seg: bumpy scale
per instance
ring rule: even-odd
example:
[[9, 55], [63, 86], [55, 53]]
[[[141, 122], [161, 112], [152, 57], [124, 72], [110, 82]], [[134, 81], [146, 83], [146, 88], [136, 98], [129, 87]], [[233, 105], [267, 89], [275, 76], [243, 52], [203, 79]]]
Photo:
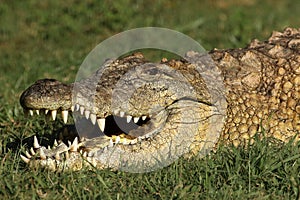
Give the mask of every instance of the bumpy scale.
[[[59, 171], [67, 169], [78, 170], [85, 166], [90, 167], [120, 169], [126, 165], [136, 167], [137, 171], [140, 166], [149, 170], [153, 169], [168, 157], [170, 162], [182, 155], [203, 155], [212, 148], [214, 143], [219, 142], [231, 143], [238, 145], [248, 142], [253, 142], [253, 136], [264, 129], [264, 136], [273, 137], [285, 142], [293, 138], [299, 141], [300, 121], [300, 29], [286, 28], [283, 33], [273, 32], [272, 36], [264, 43], [254, 39], [246, 48], [227, 50], [211, 50], [209, 54], [220, 71], [223, 79], [216, 81], [216, 89], [212, 89], [201, 76], [196, 66], [184, 60], [174, 60], [168, 61], [164, 58], [161, 63], [152, 63], [145, 60], [142, 54], [138, 53], [124, 58], [104, 63], [105, 69], [98, 71], [89, 78], [73, 84], [64, 84], [52, 79], [39, 80], [23, 92], [20, 101], [25, 111], [31, 114], [42, 112], [51, 113], [52, 119], [56, 119], [57, 111], [61, 111], [63, 120], [67, 123], [69, 111], [76, 112], [91, 120], [92, 124], [97, 124], [103, 135], [88, 139], [84, 138], [76, 138], [67, 144], [55, 141], [53, 148], [46, 148], [40, 145], [35, 136], [33, 148], [20, 157], [32, 166], [40, 166]], [[122, 119], [127, 123], [139, 124], [133, 129], [129, 130], [127, 134], [121, 131], [107, 134], [111, 128], [109, 120], [112, 116]], [[215, 129], [210, 126], [212, 122], [219, 124]], [[224, 83], [224, 89], [218, 85], [218, 81]], [[76, 98], [72, 106], [72, 91]], [[190, 51], [186, 56], [198, 54]], [[220, 97], [212, 101], [214, 96]], [[174, 73], [170, 68], [180, 73]], [[210, 133], [220, 130], [220, 133]], [[224, 119], [224, 123], [217, 123]], [[224, 96], [225, 102], [221, 101]]]

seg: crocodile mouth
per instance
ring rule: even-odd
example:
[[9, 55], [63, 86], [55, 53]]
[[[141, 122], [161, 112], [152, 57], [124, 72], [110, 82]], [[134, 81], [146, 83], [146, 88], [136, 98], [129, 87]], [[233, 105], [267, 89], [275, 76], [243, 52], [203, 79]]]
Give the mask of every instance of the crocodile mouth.
[[99, 118], [96, 114], [90, 113], [90, 111], [84, 109], [84, 107], [76, 104], [73, 110], [73, 116], [75, 116], [76, 127], [80, 133], [80, 135], [85, 135], [86, 123], [81, 124], [80, 121], [83, 118], [91, 123], [97, 130], [93, 129], [92, 135], [87, 134], [87, 138], [100, 137], [104, 137], [102, 136], [110, 137], [111, 140], [116, 143], [120, 143], [126, 145], [130, 144], [134, 144], [140, 141], [154, 136], [158, 132], [160, 128], [164, 123], [166, 119], [162, 120], [159, 116], [167, 110], [163, 109], [155, 114], [147, 114], [139, 116], [140, 117], [130, 115], [123, 111], [119, 112], [115, 111], [111, 114], [104, 118]]
[[51, 117], [53, 121], [57, 120], [59, 111], [61, 114], [62, 121], [66, 124], [68, 120], [69, 113], [72, 113], [75, 123], [78, 119], [78, 115], [86, 122], [90, 122], [88, 126], [86, 123], [82, 126], [76, 127], [78, 129], [90, 129], [94, 135], [90, 137], [85, 135], [81, 137], [76, 130], [79, 137], [75, 137], [72, 143], [69, 139], [66, 143], [60, 138], [58, 141], [55, 139], [52, 147], [41, 146], [36, 136], [33, 139], [33, 145], [29, 151], [25, 151], [25, 156], [21, 155], [22, 160], [33, 165], [33, 167], [35, 162], [47, 163], [50, 169], [56, 169], [55, 163], [70, 158], [71, 153], [73, 157], [80, 156], [88, 160], [94, 158], [96, 154], [101, 154], [114, 148], [117, 146], [120, 147], [124, 146], [128, 147], [140, 144], [144, 141], [148, 141], [154, 138], [160, 132], [167, 121], [169, 111], [168, 108], [162, 109], [153, 114], [143, 115], [140, 117], [135, 117], [125, 114], [125, 112], [114, 112], [114, 115], [109, 115], [105, 118], [99, 118], [94, 114], [92, 114], [88, 111], [83, 109], [83, 107], [77, 104], [69, 110], [50, 110], [42, 109], [38, 110], [24, 109], [24, 112], [32, 116], [36, 114]]
[[[87, 110], [82, 106], [76, 103], [74, 107], [73, 105], [70, 110], [62, 110], [60, 109], [56, 110], [38, 109], [34, 110], [30, 109], [24, 109], [24, 113], [31, 116], [35, 115], [44, 115], [51, 118], [54, 122], [59, 114], [61, 112], [61, 118], [65, 125], [68, 123], [69, 114], [72, 113], [75, 123], [79, 140], [83, 141], [87, 139], [92, 139], [98, 137], [104, 138], [108, 141], [107, 146], [111, 146], [115, 144], [132, 145], [149, 138], [153, 136], [158, 133], [167, 119], [161, 116], [166, 116], [167, 108], [159, 111], [153, 114], [146, 114], [139, 117], [135, 117], [124, 112], [116, 112], [116, 111], [104, 118], [100, 118], [96, 115]], [[103, 143], [103, 148], [107, 147]], [[61, 135], [60, 139], [63, 137]]]

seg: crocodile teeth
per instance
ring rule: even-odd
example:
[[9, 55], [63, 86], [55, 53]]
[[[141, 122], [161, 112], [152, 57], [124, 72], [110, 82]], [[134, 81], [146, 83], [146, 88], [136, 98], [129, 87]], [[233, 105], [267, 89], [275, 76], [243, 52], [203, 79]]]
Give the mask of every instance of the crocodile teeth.
[[129, 141], [125, 138], [122, 139], [122, 144], [127, 145], [131, 142]]
[[115, 142], [117, 145], [120, 141], [120, 137], [118, 136], [116, 136]]
[[114, 115], [118, 115], [119, 112], [116, 110], [114, 110], [113, 113]]
[[74, 112], [74, 106], [72, 104], [71, 109], [71, 111]]
[[30, 161], [30, 159], [22, 155], [20, 155], [21, 159], [26, 163], [29, 163]]
[[83, 115], [84, 113], [84, 107], [82, 105], [80, 108], [80, 114]]
[[105, 118], [99, 118], [101, 119], [97, 119], [97, 122], [99, 127], [102, 132], [104, 132], [105, 126]]
[[67, 123], [68, 117], [68, 111], [67, 110], [63, 110], [62, 113], [62, 117], [65, 124]]
[[86, 138], [85, 137], [81, 137], [80, 140], [80, 142], [82, 142], [86, 141]]
[[111, 138], [109, 141], [109, 147], [113, 147], [113, 140]]
[[52, 109], [51, 114], [53, 121], [55, 121], [57, 113], [57, 110], [53, 110]]
[[142, 116], [142, 119], [143, 121], [146, 120], [147, 116]]
[[40, 149], [40, 145], [39, 144], [36, 136], [34, 136], [34, 143], [33, 144], [34, 148], [38, 149], [39, 147]]
[[90, 113], [91, 112], [87, 110], [84, 112], [86, 119], [89, 119]]
[[27, 151], [25, 151], [25, 153], [26, 157], [30, 159], [31, 157], [30, 153]]
[[29, 113], [32, 117], [33, 115], [33, 110], [29, 110]]
[[35, 155], [35, 152], [33, 148], [31, 146], [30, 151], [30, 153], [33, 155]]
[[136, 144], [137, 143], [137, 139], [133, 139], [135, 140], [132, 140], [128, 143], [131, 144]]
[[121, 111], [120, 113], [120, 117], [124, 117], [125, 114], [126, 113]]
[[60, 160], [60, 156], [58, 152], [55, 154], [55, 159], [58, 160]]
[[45, 160], [46, 158], [46, 156], [42, 148], [40, 148], [40, 156], [42, 160]]
[[77, 151], [78, 147], [78, 138], [76, 137], [73, 142], [71, 146], [70, 147], [70, 151], [75, 151], [73, 152]]
[[131, 121], [132, 117], [133, 116], [127, 116], [127, 123], [129, 123]]
[[134, 123], [137, 123], [139, 121], [139, 117], [134, 117], [134, 121], [133, 119]]
[[83, 152], [82, 156], [83, 154], [83, 157], [87, 157], [87, 152], [85, 152], [87, 151]]
[[90, 118], [92, 123], [95, 125], [97, 120], [97, 118], [95, 114], [90, 114]]
[[55, 138], [54, 143], [53, 147], [54, 145], [54, 147], [58, 146], [57, 140]]
[[80, 105], [79, 104], [75, 104], [75, 111], [78, 111], [80, 109]]
[[45, 115], [47, 115], [49, 111], [49, 110], [46, 109], [45, 111]]
[[35, 110], [38, 116], [40, 114], [39, 110]]

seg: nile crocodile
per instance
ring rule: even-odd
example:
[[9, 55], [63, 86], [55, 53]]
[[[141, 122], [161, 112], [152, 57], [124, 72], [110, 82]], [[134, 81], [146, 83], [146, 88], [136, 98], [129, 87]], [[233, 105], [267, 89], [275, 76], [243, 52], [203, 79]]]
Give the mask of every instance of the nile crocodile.
[[[62, 113], [62, 118], [66, 123], [69, 111], [80, 114], [91, 120], [92, 124], [99, 124], [100, 134], [92, 138], [76, 138], [67, 144], [54, 142], [52, 149], [41, 146], [35, 136], [33, 148], [26, 152], [26, 156], [21, 156], [24, 161], [32, 166], [40, 166], [58, 171], [66, 169], [78, 170], [86, 166], [101, 169], [106, 168], [119, 169], [126, 166], [137, 168], [142, 165], [151, 170], [169, 158], [170, 162], [183, 154], [187, 156], [198, 154], [203, 155], [217, 143], [222, 142], [238, 145], [253, 141], [253, 135], [261, 133], [264, 129], [264, 136], [273, 137], [284, 142], [292, 139], [299, 140], [300, 122], [300, 29], [287, 28], [282, 32], [274, 32], [268, 40], [263, 42], [254, 39], [246, 48], [223, 50], [214, 49], [208, 53], [220, 73], [221, 78], [210, 76], [207, 72], [208, 80], [215, 80], [213, 84], [207, 85], [207, 82], [197, 68], [197, 64], [190, 63], [187, 58], [201, 55], [194, 52], [188, 52], [186, 58], [178, 60], [170, 60], [164, 59], [159, 63], [147, 62], [141, 53], [106, 62], [104, 70], [99, 70], [91, 77], [74, 84], [65, 84], [53, 79], [38, 80], [21, 95], [20, 102], [25, 111], [31, 114], [42, 112], [51, 113], [54, 120], [58, 111]], [[136, 125], [132, 129], [125, 131], [115, 129], [116, 124], [111, 125], [112, 118], [127, 121]]]

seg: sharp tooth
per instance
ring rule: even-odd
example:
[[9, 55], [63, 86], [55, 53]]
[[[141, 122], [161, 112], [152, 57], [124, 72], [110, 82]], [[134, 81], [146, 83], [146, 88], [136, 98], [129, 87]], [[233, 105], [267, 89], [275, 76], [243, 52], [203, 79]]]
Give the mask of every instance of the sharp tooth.
[[82, 105], [80, 108], [80, 114], [83, 115], [84, 113], [84, 107]]
[[129, 144], [136, 144], [137, 143], [137, 139], [135, 137], [135, 139], [130, 141]]
[[49, 111], [49, 110], [46, 109], [45, 111], [45, 115], [47, 115]]
[[74, 106], [72, 104], [71, 109], [71, 111], [74, 112]]
[[93, 124], [95, 125], [97, 120], [97, 118], [95, 114], [90, 114], [90, 118]]
[[109, 141], [109, 147], [113, 147], [113, 140], [111, 138]]
[[51, 150], [51, 148], [48, 144], [48, 150]]
[[69, 147], [71, 147], [72, 143], [68, 140], [67, 142]]
[[75, 137], [74, 141], [73, 139], [73, 145], [79, 146], [78, 145], [78, 137]]
[[86, 141], [86, 138], [85, 137], [81, 137], [80, 140], [80, 142]]
[[82, 149], [78, 152], [81, 154], [83, 154], [83, 150]]
[[116, 136], [115, 142], [116, 144], [120, 142], [120, 137], [118, 136]]
[[26, 157], [30, 159], [31, 157], [30, 153], [27, 151], [25, 151], [25, 153]]
[[58, 160], [60, 160], [60, 156], [58, 152], [55, 154], [55, 159]]
[[40, 156], [42, 160], [45, 160], [46, 158], [46, 156], [42, 148], [40, 148]]
[[120, 113], [120, 117], [124, 117], [125, 113], [121, 111]]
[[40, 145], [39, 144], [36, 136], [34, 136], [34, 145], [33, 143], [34, 148], [38, 149], [39, 147], [40, 149]]
[[57, 113], [57, 110], [52, 110], [51, 113], [53, 121], [55, 121]]
[[35, 152], [33, 148], [31, 146], [30, 151], [30, 153], [33, 155], [35, 155]]
[[54, 147], [58, 146], [57, 140], [55, 138], [54, 143], [53, 147], [54, 145]]
[[85, 152], [87, 151], [83, 152], [82, 156], [83, 154], [83, 157], [87, 157], [87, 152]]
[[65, 124], [67, 123], [68, 117], [68, 111], [67, 110], [63, 110], [62, 113], [62, 117]]
[[97, 122], [99, 127], [102, 132], [104, 132], [105, 126], [105, 118], [99, 118], [101, 119], [97, 119]]
[[29, 110], [29, 113], [32, 117], [33, 115], [33, 110]]
[[114, 115], [117, 115], [118, 113], [117, 109], [116, 111], [115, 109], [113, 112]]
[[137, 123], [139, 121], [139, 117], [134, 117], [134, 123]]
[[75, 104], [75, 111], [78, 111], [80, 108], [79, 104]]
[[75, 151], [73, 152], [77, 151], [78, 147], [78, 138], [76, 137], [73, 142], [73, 143], [70, 147], [70, 151]]
[[37, 115], [39, 115], [39, 110], [36, 110]]
[[131, 121], [132, 117], [133, 116], [127, 116], [127, 123], [129, 123]]
[[26, 163], [28, 164], [30, 161], [31, 160], [26, 157], [22, 155], [20, 155], [21, 159]]
[[129, 144], [128, 143], [126, 138], [123, 138], [121, 142], [121, 143], [127, 145], [125, 144]]
[[143, 121], [146, 120], [147, 116], [142, 116], [142, 119]]
[[86, 119], [89, 119], [90, 113], [91, 112], [87, 110], [84, 112]]

